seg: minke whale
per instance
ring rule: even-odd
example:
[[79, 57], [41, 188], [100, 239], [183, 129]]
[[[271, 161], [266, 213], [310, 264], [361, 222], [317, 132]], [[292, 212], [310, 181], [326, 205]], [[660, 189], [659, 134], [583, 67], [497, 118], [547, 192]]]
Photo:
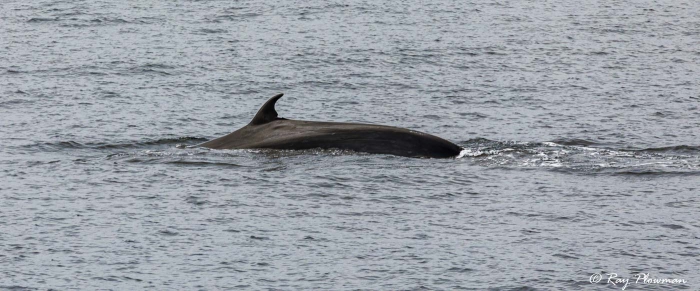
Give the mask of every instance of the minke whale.
[[337, 149], [376, 154], [385, 154], [409, 157], [432, 158], [448, 158], [458, 156], [463, 148], [451, 142], [436, 136], [408, 129], [389, 126], [368, 124], [293, 120], [278, 117], [275, 107], [276, 103], [284, 94], [277, 94], [271, 98], [262, 106], [249, 124], [229, 134], [198, 145], [214, 149], [275, 149], [298, 150], [319, 148], [324, 149]]

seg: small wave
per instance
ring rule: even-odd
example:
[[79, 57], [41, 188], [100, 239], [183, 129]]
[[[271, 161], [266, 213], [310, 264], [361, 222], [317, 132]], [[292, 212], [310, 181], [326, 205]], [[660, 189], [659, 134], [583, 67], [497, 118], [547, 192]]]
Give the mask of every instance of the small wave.
[[159, 69], [175, 69], [175, 67], [170, 65], [154, 63], [150, 63], [142, 65], [142, 67], [146, 68]]
[[139, 69], [134, 69], [133, 68], [132, 73], [150, 74], [154, 74], [166, 76], [172, 75], [173, 74], [164, 71], [151, 69], [146, 68], [143, 68]]
[[676, 153], [695, 154], [700, 153], [700, 146], [679, 145], [677, 146], [660, 147], [652, 148], [648, 148], [636, 150], [627, 150], [630, 151], [638, 152], [661, 153], [667, 152], [670, 153]]
[[[93, 72], [98, 71], [104, 69], [91, 65], [86, 66], [67, 66], [46, 68], [32, 69], [34, 70], [21, 69], [17, 66], [13, 66], [6, 70], [6, 74], [19, 74], [36, 75], [59, 76], [71, 75], [71, 76], [87, 74], [93, 74]], [[19, 92], [26, 93], [21, 91]]]
[[558, 257], [563, 259], [572, 260], [577, 260], [580, 258], [575, 256], [559, 253], [553, 255], [554, 257]]
[[114, 17], [106, 15], [97, 16], [88, 14], [81, 11], [71, 11], [64, 13], [59, 13], [60, 18], [61, 22], [60, 26], [65, 27], [96, 27], [116, 25], [129, 24], [133, 23], [140, 24], [144, 22], [139, 19], [127, 19], [119, 17]]
[[130, 23], [130, 22], [124, 19], [120, 18], [95, 18], [90, 20], [90, 22], [94, 23], [105, 24], [113, 23], [116, 24], [123, 24]]
[[130, 75], [135, 74], [156, 74], [160, 75], [167, 76], [175, 74], [173, 71], [175, 67], [163, 64], [145, 64], [129, 68], [125, 73]]
[[71, 10], [63, 12], [64, 10], [56, 8], [53, 8], [48, 11], [57, 12], [56, 15], [62, 16], [65, 17], [71, 16], [72, 17], [84, 15], [88, 14], [87, 13], [87, 12], [79, 10]]
[[588, 146], [595, 145], [598, 143], [591, 141], [582, 139], [574, 138], [569, 139], [567, 138], [559, 138], [561, 139], [556, 139], [549, 142], [551, 142], [559, 145], [572, 146]]
[[671, 170], [649, 169], [638, 169], [632, 170], [622, 169], [617, 171], [602, 171], [599, 173], [605, 173], [606, 175], [619, 176], [644, 177], [693, 177], [700, 176], [700, 171], [691, 171]]
[[38, 148], [47, 151], [57, 151], [65, 149], [122, 149], [137, 148], [147, 146], [169, 145], [176, 144], [187, 143], [202, 142], [209, 139], [198, 137], [178, 137], [176, 138], [167, 138], [152, 140], [117, 143], [82, 143], [74, 141], [47, 142], [28, 145], [27, 148]]
[[17, 291], [23, 291], [34, 290], [38, 290], [37, 288], [21, 286], [17, 285], [0, 285], [0, 289], [4, 290]]
[[132, 143], [110, 144], [100, 145], [95, 148], [101, 149], [118, 148], [135, 148], [143, 146], [166, 145], [179, 144], [185, 142], [201, 142], [209, 140], [205, 138], [186, 136], [187, 137], [167, 138], [138, 142]]
[[11, 107], [15, 105], [23, 105], [30, 104], [35, 102], [34, 100], [18, 99], [11, 99], [9, 100], [0, 102], [0, 108], [5, 107]]
[[263, 14], [253, 12], [249, 12], [247, 13], [227, 14], [217, 15], [215, 20], [213, 21], [216, 22], [223, 20], [234, 21], [242, 19], [252, 18], [257, 17], [262, 15]]
[[471, 117], [475, 120], [480, 119], [484, 119], [490, 117], [487, 115], [482, 113], [476, 112], [462, 112], [464, 113], [459, 113], [460, 116]]
[[26, 21], [29, 23], [34, 23], [47, 22], [52, 22], [61, 20], [58, 18], [50, 18], [34, 17], [36, 18], [31, 18], [28, 20]]
[[214, 34], [227, 33], [228, 31], [224, 29], [209, 29], [205, 28], [197, 31], [198, 33], [205, 34]]
[[173, 161], [167, 161], [163, 163], [168, 164], [170, 164], [182, 166], [189, 166], [202, 167], [206, 166], [227, 167], [245, 167], [245, 166], [233, 163], [219, 162], [202, 161], [194, 160], [177, 160]]

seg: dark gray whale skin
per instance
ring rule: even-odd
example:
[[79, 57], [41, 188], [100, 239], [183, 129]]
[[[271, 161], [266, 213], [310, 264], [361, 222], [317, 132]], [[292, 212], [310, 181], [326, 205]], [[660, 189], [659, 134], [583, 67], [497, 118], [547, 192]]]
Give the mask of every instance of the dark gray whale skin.
[[279, 118], [274, 105], [284, 94], [278, 94], [269, 99], [260, 109], [251, 122], [242, 128], [222, 137], [204, 143], [199, 146], [215, 149], [279, 149], [298, 150], [318, 148], [327, 149], [339, 149], [378, 154], [385, 154], [409, 157], [436, 158], [448, 158], [457, 156], [462, 148], [444, 139], [428, 134], [408, 129], [379, 125], [351, 123], [321, 122], [294, 120]]

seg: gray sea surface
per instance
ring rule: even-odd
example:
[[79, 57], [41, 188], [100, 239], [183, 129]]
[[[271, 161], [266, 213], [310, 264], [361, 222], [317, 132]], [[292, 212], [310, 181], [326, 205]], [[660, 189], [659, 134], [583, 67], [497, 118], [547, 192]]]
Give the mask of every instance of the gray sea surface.
[[[626, 290], [699, 290], [700, 281], [700, 1], [514, 1], [224, 1], [3, 0], [0, 9], [0, 290], [621, 290], [624, 285], [607, 283], [612, 274], [630, 279]], [[381, 124], [408, 128], [440, 136], [465, 148], [462, 157], [451, 159], [419, 159], [331, 150], [284, 151], [266, 150], [212, 150], [194, 146], [245, 126], [269, 96], [286, 93], [276, 106], [281, 118]], [[656, 279], [683, 279], [682, 283], [635, 282], [640, 273]]]

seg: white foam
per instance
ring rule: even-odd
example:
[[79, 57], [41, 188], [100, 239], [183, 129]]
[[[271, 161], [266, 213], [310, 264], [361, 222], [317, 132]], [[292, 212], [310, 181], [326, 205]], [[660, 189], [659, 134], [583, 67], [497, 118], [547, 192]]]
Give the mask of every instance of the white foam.
[[461, 150], [456, 159], [460, 159], [469, 154], [470, 152], [471, 154], [471, 150], [465, 148]]

